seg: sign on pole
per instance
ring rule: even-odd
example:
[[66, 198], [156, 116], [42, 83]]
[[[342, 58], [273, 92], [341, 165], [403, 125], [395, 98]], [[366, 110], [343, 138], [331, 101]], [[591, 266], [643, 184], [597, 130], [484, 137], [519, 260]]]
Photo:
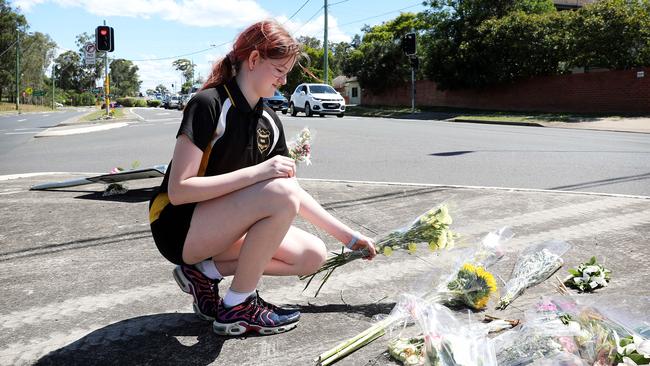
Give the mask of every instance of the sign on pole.
[[85, 65], [93, 65], [95, 64], [96, 56], [96, 45], [92, 42], [88, 42], [84, 45], [85, 61]]

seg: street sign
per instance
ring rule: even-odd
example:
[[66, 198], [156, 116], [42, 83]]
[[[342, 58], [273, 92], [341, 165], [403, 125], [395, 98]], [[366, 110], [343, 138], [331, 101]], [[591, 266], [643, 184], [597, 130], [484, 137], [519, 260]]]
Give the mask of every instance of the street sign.
[[87, 42], [84, 46], [85, 61], [85, 65], [94, 65], [96, 60], [96, 45], [92, 42]]
[[33, 92], [33, 88], [29, 87], [28, 87], [25, 89], [25, 93], [28, 95], [32, 95]]
[[43, 90], [35, 90], [37, 91], [33, 91], [32, 95], [35, 96], [39, 97], [47, 95], [45, 94], [47, 93]]

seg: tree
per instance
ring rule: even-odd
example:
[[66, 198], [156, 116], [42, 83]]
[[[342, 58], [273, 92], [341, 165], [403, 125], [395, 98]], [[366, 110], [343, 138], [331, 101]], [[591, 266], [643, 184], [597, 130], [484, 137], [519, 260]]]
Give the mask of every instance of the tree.
[[169, 93], [169, 91], [167, 87], [162, 84], [160, 84], [154, 88], [155, 92], [160, 94], [165, 95]]
[[141, 82], [137, 73], [139, 68], [131, 62], [133, 61], [122, 59], [117, 59], [112, 61], [109, 67], [110, 69], [111, 93], [117, 97], [137, 96], [140, 88]]
[[[377, 92], [381, 92], [396, 84], [401, 84], [409, 80], [411, 75], [411, 66], [408, 58], [401, 49], [401, 40], [404, 35], [412, 31], [419, 33], [428, 28], [427, 19], [422, 14], [408, 13], [403, 13], [394, 19], [372, 27], [367, 26], [363, 27], [364, 34], [360, 39], [356, 36], [349, 48], [343, 53], [340, 62], [341, 72], [347, 76], [357, 76], [362, 88]], [[423, 54], [418, 50], [418, 56]]]
[[604, 67], [614, 69], [627, 69], [637, 66], [645, 66], [650, 65], [650, 1], [602, 0], [584, 7], [577, 12], [570, 27], [572, 34], [571, 50], [572, 58], [569, 62], [574, 66], [589, 66]]
[[21, 70], [22, 78], [21, 83], [23, 88], [30, 87], [34, 90], [43, 89], [47, 87], [45, 72], [47, 67], [51, 62], [53, 58], [56, 45], [49, 35], [38, 32], [33, 33], [35, 34], [28, 35], [21, 42]]
[[176, 59], [172, 64], [176, 70], [181, 72], [183, 77], [185, 81], [183, 83], [181, 87], [181, 93], [183, 94], [187, 93], [194, 83], [194, 70], [196, 65], [189, 59]]
[[71, 51], [66, 51], [58, 56], [54, 61], [56, 85], [60, 88], [66, 90], [79, 90], [81, 83], [80, 84], [83, 72], [81, 68], [81, 58], [78, 53]]
[[447, 89], [484, 86], [496, 83], [510, 81], [525, 76], [557, 72], [563, 55], [562, 44], [553, 52], [554, 48], [559, 46], [553, 40], [566, 34], [566, 25], [562, 22], [566, 17], [558, 16], [550, 0], [432, 0], [427, 2], [432, 7], [423, 14], [432, 26], [423, 36], [423, 45], [426, 62], [422, 65], [425, 75], [436, 82], [439, 88]]
[[21, 38], [23, 38], [28, 27], [26, 18], [16, 10], [15, 11], [6, 0], [0, 0], [0, 94], [0, 101], [4, 95], [10, 95], [13, 102], [16, 94], [11, 91], [15, 91], [15, 87], [16, 51], [15, 42], [17, 38], [17, 33], [21, 33]]

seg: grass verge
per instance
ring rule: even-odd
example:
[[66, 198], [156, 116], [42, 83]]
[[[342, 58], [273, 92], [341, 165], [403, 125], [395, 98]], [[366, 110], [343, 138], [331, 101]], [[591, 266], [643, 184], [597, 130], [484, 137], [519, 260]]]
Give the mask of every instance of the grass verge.
[[[20, 104], [20, 112], [49, 112], [53, 111], [51, 107], [39, 105], [25, 104]], [[15, 103], [10, 103], [2, 102], [0, 105], [0, 113], [7, 112], [7, 113], [16, 111]]]
[[112, 114], [112, 119], [106, 119], [106, 111], [102, 109], [103, 110], [96, 110], [96, 111], [84, 116], [79, 120], [82, 122], [87, 122], [107, 120], [112, 120], [121, 119], [125, 117], [124, 108], [116, 108], [111, 110]]

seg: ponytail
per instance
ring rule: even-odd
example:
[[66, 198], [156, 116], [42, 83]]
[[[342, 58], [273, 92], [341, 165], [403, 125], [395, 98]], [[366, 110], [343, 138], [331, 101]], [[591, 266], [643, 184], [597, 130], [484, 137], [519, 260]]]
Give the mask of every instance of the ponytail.
[[207, 80], [202, 87], [201, 90], [212, 88], [218, 85], [222, 84], [226, 82], [235, 76], [233, 64], [234, 53], [231, 52], [213, 66], [211, 73]]
[[267, 59], [281, 59], [290, 56], [298, 57], [301, 53], [299, 44], [280, 24], [273, 20], [259, 21], [246, 29], [238, 36], [233, 45], [233, 50], [228, 53], [225, 57], [218, 62], [214, 64], [209, 77], [202, 87], [202, 90], [214, 87], [225, 83], [234, 77], [239, 71], [243, 61], [247, 59], [253, 50], [260, 52], [261, 57]]

